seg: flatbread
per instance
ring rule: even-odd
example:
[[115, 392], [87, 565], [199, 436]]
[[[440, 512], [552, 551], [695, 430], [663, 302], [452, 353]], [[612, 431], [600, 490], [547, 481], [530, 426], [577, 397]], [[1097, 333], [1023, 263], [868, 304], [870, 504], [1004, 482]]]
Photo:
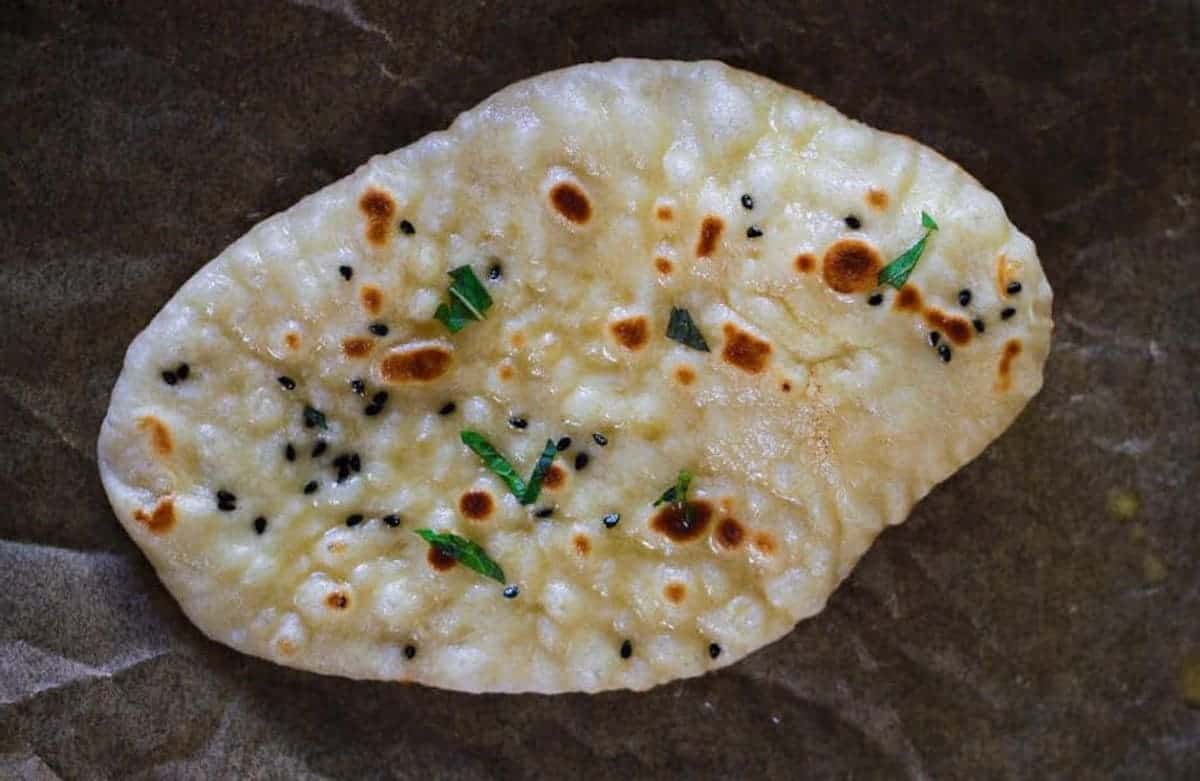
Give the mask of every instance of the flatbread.
[[[914, 503], [998, 436], [1040, 387], [1051, 334], [1051, 293], [1031, 241], [1010, 223], [998, 199], [957, 166], [910, 139], [869, 129], [804, 94], [721, 64], [622, 60], [555, 71], [508, 87], [458, 118], [451, 127], [383, 157], [255, 227], [190, 279], [130, 346], [99, 440], [100, 473], [117, 516], [192, 621], [212, 639], [283, 665], [348, 677], [411, 681], [465, 691], [589, 691], [645, 688], [733, 663], [817, 613], [883, 527], [903, 521]], [[482, 434], [525, 479], [550, 440], [561, 445], [537, 502], [527, 505], [460, 438], [464, 429]], [[452, 299], [449, 272], [466, 265], [482, 283], [494, 304], [454, 334], [434, 314]], [[474, 541], [505, 573], [501, 584], [418, 536], [421, 528]], [[880, 270], [927, 235], [924, 251], [901, 290], [878, 281]], [[709, 351], [666, 336], [673, 309], [685, 309]], [[651, 504], [689, 471], [688, 503]]]

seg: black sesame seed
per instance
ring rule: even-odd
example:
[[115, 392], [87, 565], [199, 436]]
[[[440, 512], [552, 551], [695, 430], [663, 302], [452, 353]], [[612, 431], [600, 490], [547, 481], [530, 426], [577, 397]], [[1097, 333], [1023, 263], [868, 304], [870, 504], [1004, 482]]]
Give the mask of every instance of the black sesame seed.
[[975, 329], [978, 333], [984, 333], [986, 329], [985, 322], [981, 319], [973, 319], [973, 325]]
[[1020, 293], [1022, 289], [1021, 282], [1015, 281], [1008, 284], [1006, 288], [1006, 292], [1010, 295], [1014, 295]]
[[348, 466], [343, 465], [338, 467], [336, 482], [339, 484], [348, 479], [350, 475], [350, 471]]
[[715, 659], [719, 657], [721, 653], [721, 648], [718, 644], [714, 643], [710, 643], [708, 650], [710, 658]]
[[387, 514], [381, 519], [387, 526], [395, 528], [401, 525], [401, 517], [397, 514]]
[[340, 265], [339, 268], [339, 272], [344, 279], [349, 281], [352, 277], [354, 272], [352, 267], [348, 265]]
[[754, 207], [754, 201], [751, 195], [747, 194], [743, 194], [740, 200], [743, 207], [748, 210], [752, 210]]
[[1008, 320], [1016, 314], [1016, 310], [1010, 307], [1003, 309], [1000, 316], [1002, 320]]
[[333, 466], [338, 467], [348, 467], [349, 463], [350, 455], [343, 453], [334, 458], [332, 462]]
[[446, 402], [439, 410], [439, 415], [445, 416], [454, 413], [456, 410], [456, 406], [455, 402]]
[[417, 650], [414, 645], [406, 645], [403, 652], [405, 657], [410, 660], [414, 658], [416, 654]]
[[557, 441], [556, 446], [557, 450], [560, 452], [567, 450], [572, 444], [572, 438], [564, 436]]
[[389, 332], [389, 328], [386, 324], [380, 323], [373, 323], [367, 328], [371, 333], [378, 336], [386, 336]]
[[882, 293], [875, 293], [868, 297], [867, 301], [870, 306], [878, 306], [883, 303], [884, 297]]
[[277, 378], [280, 385], [287, 390], [291, 390], [295, 389], [296, 385], [295, 381], [291, 378], [287, 376], [281, 376]]
[[318, 439], [311, 452], [311, 457], [316, 458], [323, 454], [327, 448], [327, 444], [323, 439]]
[[373, 403], [366, 406], [363, 411], [366, 416], [373, 416], [377, 415], [382, 411], [382, 407], [379, 405]]
[[601, 447], [605, 447], [608, 443], [608, 439], [602, 434], [597, 432], [598, 433], [593, 433], [592, 437], [594, 441], [597, 445]]
[[218, 502], [218, 509], [224, 512], [230, 512], [236, 509], [236, 505], [231, 502]]
[[763, 231], [756, 226], [750, 226], [746, 232], [747, 237], [752, 239], [760, 237], [763, 235]]
[[267, 526], [267, 518], [260, 516], [253, 520], [253, 527], [256, 533], [260, 535], [264, 533]]
[[287, 443], [285, 447], [285, 458], [289, 461], [294, 461], [296, 457], [296, 452], [294, 447], [291, 443]]
[[303, 488], [303, 494], [310, 494], [314, 493], [318, 490], [319, 486], [318, 482], [316, 480], [312, 480], [307, 483]]
[[350, 381], [350, 386], [354, 393], [360, 396], [365, 396], [365, 384], [362, 379], [355, 378]]
[[962, 289], [958, 295], [958, 301], [960, 306], [965, 307], [969, 305], [972, 299], [972, 295], [971, 291], [967, 289]]
[[585, 469], [590, 461], [590, 457], [588, 453], [580, 451], [582, 452], [577, 453], [574, 462], [575, 469], [578, 471]]
[[372, 403], [382, 406], [388, 401], [389, 395], [387, 391], [379, 391], [372, 396]]
[[620, 648], [620, 655], [622, 659], [627, 659], [631, 657], [633, 652], [632, 642], [626, 638], [623, 642]]
[[539, 508], [534, 514], [538, 519], [544, 519], [552, 517], [554, 513], [554, 508], [552, 507]]
[[946, 363], [950, 362], [952, 355], [950, 347], [946, 344], [940, 344], [937, 348], [938, 354], [942, 361]]
[[860, 219], [854, 215], [847, 215], [844, 219], [845, 224], [852, 230], [856, 230], [860, 229], [862, 224]]
[[219, 501], [232, 502], [236, 502], [236, 496], [227, 490], [221, 489], [216, 492], [216, 495]]
[[518, 596], [519, 592], [518, 586], [514, 585], [509, 585], [504, 589], [503, 594], [504, 598], [512, 599]]
[[348, 463], [348, 467], [357, 473], [361, 471], [361, 462], [359, 454], [355, 453], [350, 456]]
[[940, 340], [941, 336], [939, 332], [935, 331], [930, 331], [928, 338], [931, 346], [937, 346]]
[[362, 523], [365, 517], [361, 514], [356, 513], [348, 516], [345, 521], [346, 525], [347, 526], [352, 528]]
[[511, 426], [517, 429], [524, 429], [528, 427], [528, 422], [525, 418], [517, 417], [513, 417], [508, 420], [508, 422]]
[[190, 366], [186, 363], [181, 363], [175, 370], [176, 377], [180, 380], [186, 380], [190, 372]]
[[169, 385], [173, 386], [177, 383], [178, 379], [175, 373], [171, 371], [164, 371], [160, 373], [164, 382]]
[[494, 263], [489, 266], [488, 273], [488, 278], [493, 281], [500, 279], [502, 275], [502, 266], [498, 263]]
[[320, 411], [310, 406], [305, 406], [302, 414], [304, 426], [307, 428], [319, 427], [323, 429], [327, 427], [325, 415]]
[[412, 223], [407, 220], [401, 220], [399, 227], [401, 232], [407, 235], [413, 235], [415, 232], [415, 228]]
[[610, 529], [618, 525], [621, 517], [619, 513], [609, 513], [602, 518], [602, 522], [605, 527]]

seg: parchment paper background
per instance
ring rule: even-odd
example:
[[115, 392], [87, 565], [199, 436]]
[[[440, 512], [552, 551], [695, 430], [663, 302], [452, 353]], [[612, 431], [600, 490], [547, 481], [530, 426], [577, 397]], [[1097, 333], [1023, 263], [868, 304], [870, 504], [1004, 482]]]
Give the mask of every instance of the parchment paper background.
[[[0, 776], [20, 778], [191, 777], [365, 778], [490, 777], [1200, 777], [1200, 710], [1185, 701], [1184, 671], [1200, 664], [1200, 513], [1196, 506], [1200, 451], [1200, 13], [1192, 2], [1039, 3], [591, 2], [159, 2], [6, 2], [0, 3], [0, 723]], [[111, 514], [97, 476], [93, 444], [126, 345], [186, 278], [257, 221], [353, 169], [372, 155], [410, 143], [511, 81], [557, 66], [620, 55], [722, 59], [808, 91], [874, 126], [910, 134], [963, 164], [1001, 197], [1015, 222], [1035, 239], [1055, 293], [1056, 336], [1044, 390], [1006, 435], [918, 506], [907, 525], [886, 533], [821, 615], [732, 669], [636, 695], [483, 697], [318, 677], [247, 658], [206, 640], [190, 626]]]

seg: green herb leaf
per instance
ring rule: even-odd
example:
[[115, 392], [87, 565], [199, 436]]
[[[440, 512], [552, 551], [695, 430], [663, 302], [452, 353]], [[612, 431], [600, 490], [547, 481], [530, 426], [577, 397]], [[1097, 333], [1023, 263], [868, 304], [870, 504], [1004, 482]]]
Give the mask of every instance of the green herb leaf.
[[541, 489], [543, 481], [557, 453], [557, 448], [555, 442], [548, 439], [546, 445], [534, 468], [523, 495], [519, 496], [520, 503], [524, 505], [532, 504], [536, 501]]
[[515, 470], [505, 457], [498, 452], [483, 436], [473, 431], [465, 430], [460, 433], [461, 441], [465, 444], [483, 460], [484, 464], [507, 484], [510, 490], [523, 504], [527, 489], [525, 482], [518, 476]]
[[449, 303], [440, 304], [433, 317], [445, 325], [453, 333], [457, 333], [470, 322], [484, 319], [486, 311], [492, 306], [493, 302], [490, 296], [469, 265], [464, 265], [450, 271], [449, 275], [453, 280], [449, 288]]
[[667, 503], [672, 503], [685, 505], [687, 500], [687, 493], [693, 476], [685, 470], [680, 470], [677, 477], [675, 484], [670, 487], [653, 503], [652, 507], [657, 507], [662, 504]]
[[303, 412], [303, 420], [306, 427], [318, 427], [323, 430], [328, 430], [326, 416], [322, 412], [310, 406], [305, 406]]
[[939, 229], [934, 219], [923, 211], [921, 215], [922, 226], [926, 228], [926, 234], [905, 252], [882, 268], [878, 274], [877, 280], [879, 284], [886, 284], [898, 289], [903, 286], [923, 254], [927, 242], [933, 232]]
[[506, 577], [500, 565], [490, 558], [482, 548], [473, 541], [451, 533], [438, 533], [428, 529], [418, 529], [414, 532], [431, 545], [476, 572], [502, 583], [506, 583]]
[[709, 352], [709, 348], [702, 334], [692, 319], [687, 309], [672, 307], [666, 334], [668, 338], [700, 351]]

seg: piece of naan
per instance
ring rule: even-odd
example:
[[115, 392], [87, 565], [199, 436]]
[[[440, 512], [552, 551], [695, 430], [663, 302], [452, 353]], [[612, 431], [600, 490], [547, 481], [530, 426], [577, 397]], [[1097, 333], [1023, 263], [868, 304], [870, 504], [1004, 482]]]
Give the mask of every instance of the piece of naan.
[[874, 130], [797, 91], [721, 64], [623, 60], [552, 72], [506, 88], [440, 131], [382, 157], [252, 229], [189, 280], [130, 346], [99, 438], [100, 473], [117, 516], [193, 622], [212, 639], [287, 666], [352, 677], [411, 681], [465, 691], [586, 691], [645, 688], [733, 663], [817, 613], [883, 527], [903, 521], [915, 502], [998, 437], [1040, 387], [1051, 334], [1051, 291], [1030, 240], [1010, 223], [999, 200], [955, 164], [907, 138]]

